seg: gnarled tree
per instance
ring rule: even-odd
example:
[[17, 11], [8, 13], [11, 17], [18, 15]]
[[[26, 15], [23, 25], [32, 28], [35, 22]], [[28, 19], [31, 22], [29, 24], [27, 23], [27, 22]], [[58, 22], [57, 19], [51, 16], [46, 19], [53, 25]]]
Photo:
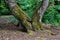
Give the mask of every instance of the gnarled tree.
[[38, 7], [38, 10], [37, 8], [35, 12], [32, 17], [31, 19], [21, 8], [20, 8], [16, 2], [16, 0], [5, 0], [6, 3], [9, 8], [14, 16], [19, 20], [21, 21], [22, 25], [26, 27], [28, 32], [29, 32], [29, 31], [34, 29], [35, 30], [40, 30], [41, 26], [41, 23], [42, 17], [44, 13], [48, 6], [49, 0], [41, 0], [43, 1], [41, 6]]
[[43, 15], [47, 8], [49, 3], [49, 0], [42, 0], [42, 2], [41, 6], [38, 7], [33, 15], [32, 20], [32, 25], [36, 31], [37, 28], [38, 30], [42, 28], [42, 22], [41, 24]]

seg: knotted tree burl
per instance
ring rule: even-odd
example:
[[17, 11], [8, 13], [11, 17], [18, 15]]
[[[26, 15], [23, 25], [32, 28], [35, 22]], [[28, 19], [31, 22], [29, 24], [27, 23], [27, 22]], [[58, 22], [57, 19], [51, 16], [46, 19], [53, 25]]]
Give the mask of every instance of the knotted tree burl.
[[[22, 7], [18, 7], [20, 6], [16, 3], [16, 0], [5, 0], [7, 6], [10, 10], [12, 12], [12, 16], [13, 15], [20, 21], [22, 21], [20, 23], [24, 26], [26, 27], [28, 33], [33, 30], [36, 31], [41, 29], [42, 27], [42, 21], [41, 21], [44, 13], [48, 6], [49, 2], [49, 0], [42, 0], [42, 2], [41, 6], [38, 6], [35, 11], [31, 19], [27, 14], [27, 13], [24, 12], [21, 8]], [[30, 0], [28, 0], [28, 1], [29, 1]], [[38, 1], [39, 0], [37, 0], [37, 1]]]

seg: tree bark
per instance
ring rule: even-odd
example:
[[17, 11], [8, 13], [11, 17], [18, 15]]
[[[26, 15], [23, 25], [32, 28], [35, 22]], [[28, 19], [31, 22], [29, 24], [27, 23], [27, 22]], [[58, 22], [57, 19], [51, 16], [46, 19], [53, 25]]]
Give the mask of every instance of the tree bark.
[[30, 17], [20, 8], [16, 2], [16, 0], [5, 0], [6, 3], [13, 15], [20, 21], [21, 21], [22, 24], [25, 28], [26, 26], [27, 31], [31, 30], [32, 28], [30, 21], [31, 21]]
[[6, 3], [14, 16], [18, 19], [22, 21], [21, 22], [23, 25], [24, 26], [26, 27], [28, 32], [32, 29], [34, 28], [34, 30], [39, 30], [41, 27], [41, 23], [40, 23], [42, 19], [42, 17], [44, 13], [48, 6], [49, 0], [43, 0], [43, 2], [37, 13], [34, 13], [34, 14], [31, 21], [30, 17], [24, 12], [23, 11], [18, 5], [17, 6], [16, 0], [5, 0], [6, 2]]
[[32, 25], [34, 29], [34, 30], [38, 30], [43, 29], [42, 22], [42, 18], [44, 13], [48, 6], [49, 2], [49, 0], [43, 0], [42, 5], [37, 7], [37, 8], [34, 13], [32, 17]]
[[42, 18], [44, 14], [44, 13], [46, 10], [48, 6], [49, 2], [49, 0], [43, 0], [43, 2], [39, 10], [38, 11], [38, 12], [40, 16], [39, 22], [40, 21], [41, 23], [42, 19]]

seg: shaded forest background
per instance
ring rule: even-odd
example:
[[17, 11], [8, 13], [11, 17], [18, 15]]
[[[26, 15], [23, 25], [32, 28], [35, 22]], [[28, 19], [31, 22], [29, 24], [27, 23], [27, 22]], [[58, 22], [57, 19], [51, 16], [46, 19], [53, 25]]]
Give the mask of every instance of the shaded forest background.
[[[59, 26], [60, 24], [60, 1], [58, 0], [50, 0], [49, 4], [50, 3], [51, 4], [46, 11], [43, 17], [42, 23], [43, 22], [47, 24], [52, 24], [54, 26]], [[29, 0], [31, 1], [25, 0], [18, 0], [16, 1], [18, 4], [22, 9], [23, 10], [26, 12], [27, 12], [27, 14], [31, 17], [32, 17], [32, 13], [34, 13], [35, 8], [39, 6], [42, 2], [42, 0], [37, 0], [39, 1], [33, 0]], [[5, 15], [11, 15], [11, 13], [9, 9], [7, 7], [4, 0], [0, 0], [0, 16]], [[14, 20], [16, 19], [14, 19], [13, 22], [16, 22]], [[17, 22], [18, 22], [18, 21], [17, 20]]]

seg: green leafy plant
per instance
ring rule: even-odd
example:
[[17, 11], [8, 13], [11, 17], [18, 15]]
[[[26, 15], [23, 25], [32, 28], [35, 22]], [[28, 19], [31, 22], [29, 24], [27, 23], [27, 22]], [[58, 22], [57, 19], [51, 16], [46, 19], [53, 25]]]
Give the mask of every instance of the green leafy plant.
[[42, 0], [38, 0], [38, 4], [36, 1], [37, 0], [28, 0], [30, 1], [26, 0], [17, 0], [17, 2], [23, 10], [24, 11], [31, 17], [33, 16], [31, 15], [35, 12], [34, 11], [38, 5], [39, 5]]
[[10, 11], [8, 11], [10, 10], [6, 7], [5, 2], [4, 0], [1, 0], [0, 5], [0, 15], [8, 15]]
[[60, 14], [59, 9], [60, 11], [60, 5], [56, 5], [49, 7], [45, 13], [43, 17], [43, 20], [41, 20], [45, 23], [48, 23], [54, 25], [52, 26], [56, 26], [60, 25]]

